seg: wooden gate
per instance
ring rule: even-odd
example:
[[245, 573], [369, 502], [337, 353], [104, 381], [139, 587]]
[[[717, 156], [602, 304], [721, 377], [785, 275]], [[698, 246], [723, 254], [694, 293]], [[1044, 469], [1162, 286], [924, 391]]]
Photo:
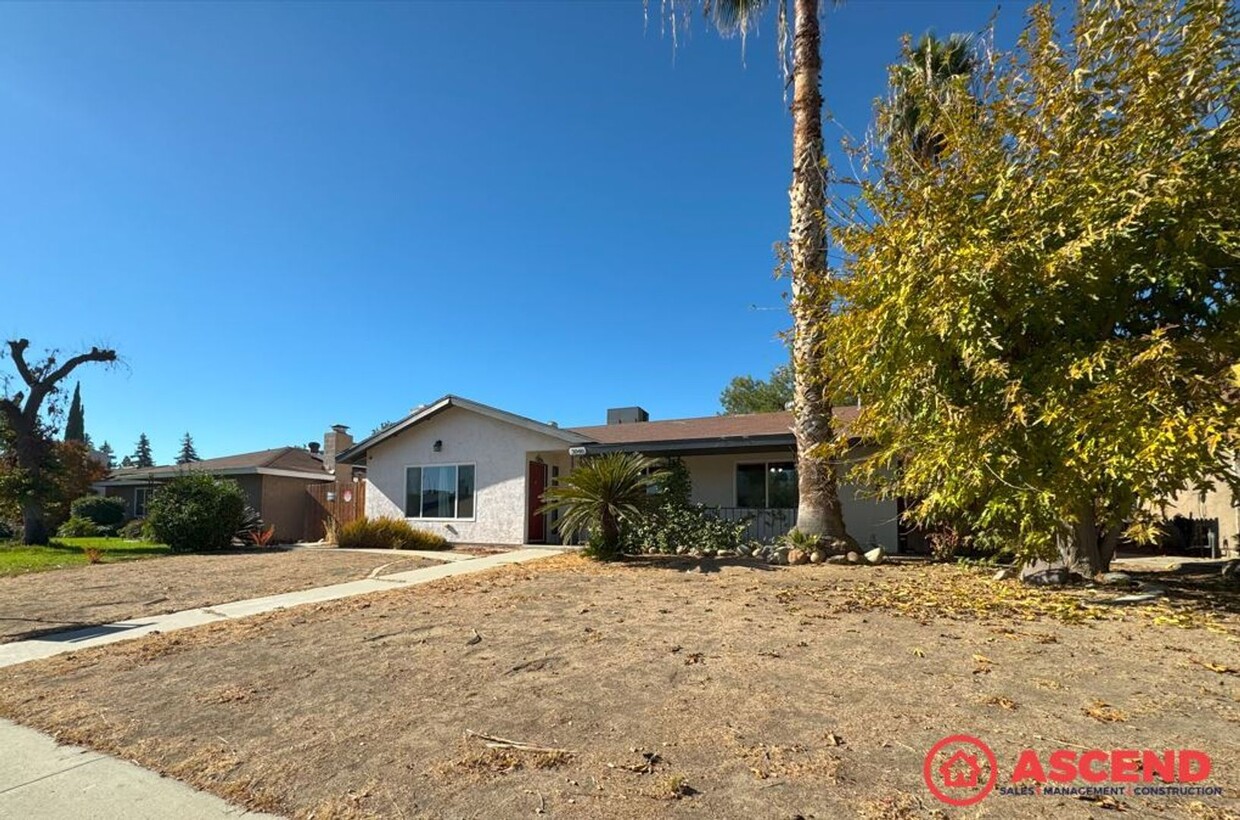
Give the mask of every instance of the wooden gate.
[[305, 530], [307, 540], [313, 541], [323, 539], [326, 531], [326, 523], [329, 518], [334, 519], [339, 526], [364, 516], [365, 506], [365, 482], [348, 478], [330, 482], [325, 482], [307, 485], [307, 514]]

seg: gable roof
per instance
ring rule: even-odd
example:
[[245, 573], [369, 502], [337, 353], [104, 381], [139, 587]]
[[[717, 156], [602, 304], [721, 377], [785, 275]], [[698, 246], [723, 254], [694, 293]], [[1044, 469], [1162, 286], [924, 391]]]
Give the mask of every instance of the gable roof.
[[454, 395], [449, 394], [428, 405], [424, 405], [416, 409], [403, 419], [379, 431], [338, 455], [337, 463], [358, 463], [366, 452], [388, 439], [415, 425], [427, 420], [452, 407], [456, 407], [515, 426], [559, 439], [570, 445], [586, 443], [589, 439], [577, 433]]
[[115, 469], [101, 484], [118, 484], [172, 477], [185, 472], [203, 472], [220, 475], [257, 474], [289, 475], [328, 479], [332, 477], [324, 466], [321, 456], [316, 456], [304, 448], [287, 446], [272, 449], [202, 460], [182, 465], [163, 465], [145, 468], [137, 467]]

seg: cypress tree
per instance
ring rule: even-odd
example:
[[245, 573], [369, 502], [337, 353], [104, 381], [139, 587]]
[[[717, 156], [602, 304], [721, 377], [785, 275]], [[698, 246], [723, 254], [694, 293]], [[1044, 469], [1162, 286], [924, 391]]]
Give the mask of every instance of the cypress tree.
[[84, 421], [84, 408], [81, 401], [80, 382], [76, 384], [66, 423], [64, 437], [65, 441], [77, 441], [82, 442], [86, 441]]

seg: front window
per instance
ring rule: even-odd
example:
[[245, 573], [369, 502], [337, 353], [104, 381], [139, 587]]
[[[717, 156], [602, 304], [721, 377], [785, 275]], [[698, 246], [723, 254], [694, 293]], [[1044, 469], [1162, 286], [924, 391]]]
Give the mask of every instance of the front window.
[[405, 516], [411, 518], [440, 519], [469, 519], [474, 517], [475, 477], [475, 465], [426, 465], [406, 468], [406, 491]]
[[789, 509], [797, 507], [798, 498], [796, 464], [792, 462], [765, 462], [759, 463], [737, 464], [736, 469], [736, 506], [740, 508], [763, 509]]

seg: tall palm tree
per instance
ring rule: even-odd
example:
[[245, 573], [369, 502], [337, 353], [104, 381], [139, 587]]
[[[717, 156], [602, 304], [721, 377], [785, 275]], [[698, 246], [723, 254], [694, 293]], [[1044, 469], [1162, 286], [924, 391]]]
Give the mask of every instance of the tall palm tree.
[[[846, 532], [838, 491], [838, 471], [828, 452], [835, 439], [830, 386], [827, 374], [815, 362], [821, 341], [816, 314], [823, 302], [819, 295], [829, 276], [826, 260], [826, 175], [822, 125], [820, 0], [700, 0], [701, 9], [721, 34], [745, 37], [771, 5], [776, 5], [781, 59], [793, 85], [791, 108], [793, 124], [792, 179], [789, 190], [790, 224], [788, 248], [791, 276], [793, 333], [792, 354], [794, 373], [794, 433], [797, 445], [799, 503], [796, 529], [836, 541], [838, 546], [852, 546], [856, 543]], [[792, 5], [791, 69], [787, 66], [788, 3]], [[670, 11], [696, 6], [699, 0], [672, 0]]]
[[885, 127], [888, 144], [905, 142], [925, 167], [935, 162], [947, 147], [947, 135], [934, 125], [930, 101], [964, 90], [978, 65], [970, 36], [961, 34], [952, 34], [944, 41], [927, 32], [907, 54], [905, 62], [895, 67], [891, 76], [895, 99]]

